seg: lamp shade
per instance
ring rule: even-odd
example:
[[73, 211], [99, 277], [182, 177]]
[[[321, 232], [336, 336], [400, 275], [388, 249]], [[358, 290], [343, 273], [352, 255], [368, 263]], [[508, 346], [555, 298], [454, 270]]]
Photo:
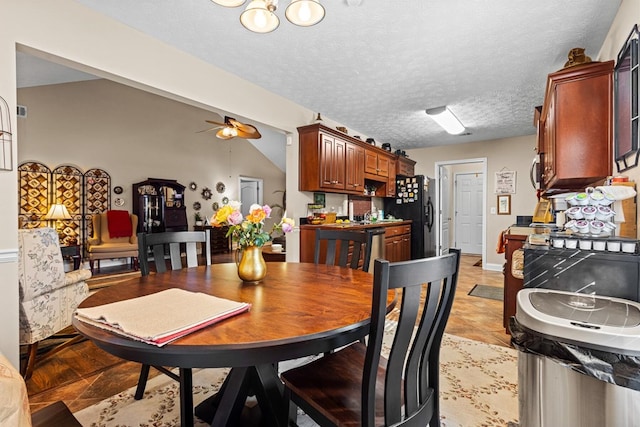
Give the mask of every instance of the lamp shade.
[[65, 205], [59, 204], [53, 204], [49, 209], [48, 213], [44, 217], [44, 219], [49, 220], [55, 220], [70, 219], [72, 218], [67, 209]]
[[465, 128], [455, 115], [451, 111], [448, 107], [444, 106], [425, 110], [426, 114], [432, 118], [437, 123], [450, 134], [456, 135], [461, 133], [465, 131]]
[[299, 26], [311, 26], [316, 24], [324, 18], [325, 14], [325, 10], [318, 0], [292, 0], [285, 10], [285, 17], [292, 23]]
[[213, 2], [222, 6], [229, 7], [236, 7], [240, 6], [245, 3], [246, 0], [210, 0]]
[[270, 1], [269, 4], [269, 8], [266, 0], [252, 0], [240, 17], [241, 24], [249, 30], [258, 33], [266, 33], [271, 32], [278, 28], [279, 24], [279, 19], [273, 12], [275, 9]]

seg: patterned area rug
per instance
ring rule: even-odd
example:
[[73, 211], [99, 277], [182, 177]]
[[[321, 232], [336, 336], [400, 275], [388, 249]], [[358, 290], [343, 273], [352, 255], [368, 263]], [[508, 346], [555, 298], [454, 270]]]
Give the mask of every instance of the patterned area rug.
[[[498, 426], [517, 425], [518, 408], [517, 393], [517, 351], [509, 348], [486, 344], [480, 342], [445, 334], [441, 352], [441, 390], [440, 394], [442, 427]], [[169, 427], [179, 426], [178, 383], [161, 374], [149, 381], [144, 398], [138, 402], [133, 399], [134, 387], [74, 414], [84, 427], [141, 427], [146, 426]], [[196, 405], [217, 391], [228, 373], [228, 369], [203, 369], [194, 371], [194, 404]], [[298, 424], [302, 427], [317, 426], [304, 413], [298, 416]], [[205, 427], [204, 423], [196, 421], [195, 427]], [[388, 355], [388, 341], [382, 351]], [[394, 324], [389, 321], [389, 330], [393, 330]]]

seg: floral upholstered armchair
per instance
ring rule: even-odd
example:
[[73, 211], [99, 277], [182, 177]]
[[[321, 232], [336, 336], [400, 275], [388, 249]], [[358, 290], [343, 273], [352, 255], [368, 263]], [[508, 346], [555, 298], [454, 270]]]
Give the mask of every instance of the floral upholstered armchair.
[[[58, 235], [55, 229], [46, 227], [34, 229], [19, 229], [19, 246], [19, 331], [20, 345], [28, 345], [26, 362], [21, 370], [26, 379], [30, 377], [35, 363], [38, 342], [59, 332], [71, 324], [73, 314], [79, 303], [88, 296], [88, 286], [86, 282], [91, 276], [91, 272], [83, 268], [65, 273]], [[50, 350], [50, 355], [57, 350]]]

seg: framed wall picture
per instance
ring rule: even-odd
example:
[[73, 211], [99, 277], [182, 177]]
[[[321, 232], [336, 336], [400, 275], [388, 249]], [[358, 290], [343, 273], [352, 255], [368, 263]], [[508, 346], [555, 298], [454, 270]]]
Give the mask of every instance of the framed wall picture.
[[500, 215], [510, 215], [511, 211], [511, 196], [507, 194], [497, 195], [497, 214]]
[[495, 192], [498, 194], [512, 194], [516, 193], [516, 171], [501, 170], [501, 171], [495, 173]]
[[322, 205], [322, 207], [325, 207], [325, 193], [314, 193], [314, 204], [317, 205]]

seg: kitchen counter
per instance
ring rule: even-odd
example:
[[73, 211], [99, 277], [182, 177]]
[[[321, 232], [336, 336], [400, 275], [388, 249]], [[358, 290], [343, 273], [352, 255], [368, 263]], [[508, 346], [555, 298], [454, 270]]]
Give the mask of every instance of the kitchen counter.
[[361, 222], [339, 223], [321, 224], [316, 225], [312, 224], [301, 224], [299, 229], [311, 229], [315, 230], [317, 228], [339, 228], [360, 229], [375, 228], [392, 226], [405, 225], [409, 225], [413, 222], [410, 220], [385, 220], [383, 221], [371, 222], [367, 223]]
[[[315, 246], [315, 230], [319, 228], [324, 229], [344, 229], [363, 230], [377, 228], [383, 228], [387, 229], [384, 235], [374, 237], [371, 260], [381, 257], [385, 257], [385, 235], [395, 236], [395, 229], [399, 235], [403, 228], [410, 229], [412, 222], [411, 220], [385, 220], [385, 221], [366, 223], [359, 222], [320, 224], [316, 225], [310, 224], [300, 224], [300, 262], [314, 262]], [[403, 255], [406, 259], [410, 259], [410, 241], [407, 253]], [[404, 230], [401, 233], [409, 232], [408, 236], [410, 237], [410, 231]]]

